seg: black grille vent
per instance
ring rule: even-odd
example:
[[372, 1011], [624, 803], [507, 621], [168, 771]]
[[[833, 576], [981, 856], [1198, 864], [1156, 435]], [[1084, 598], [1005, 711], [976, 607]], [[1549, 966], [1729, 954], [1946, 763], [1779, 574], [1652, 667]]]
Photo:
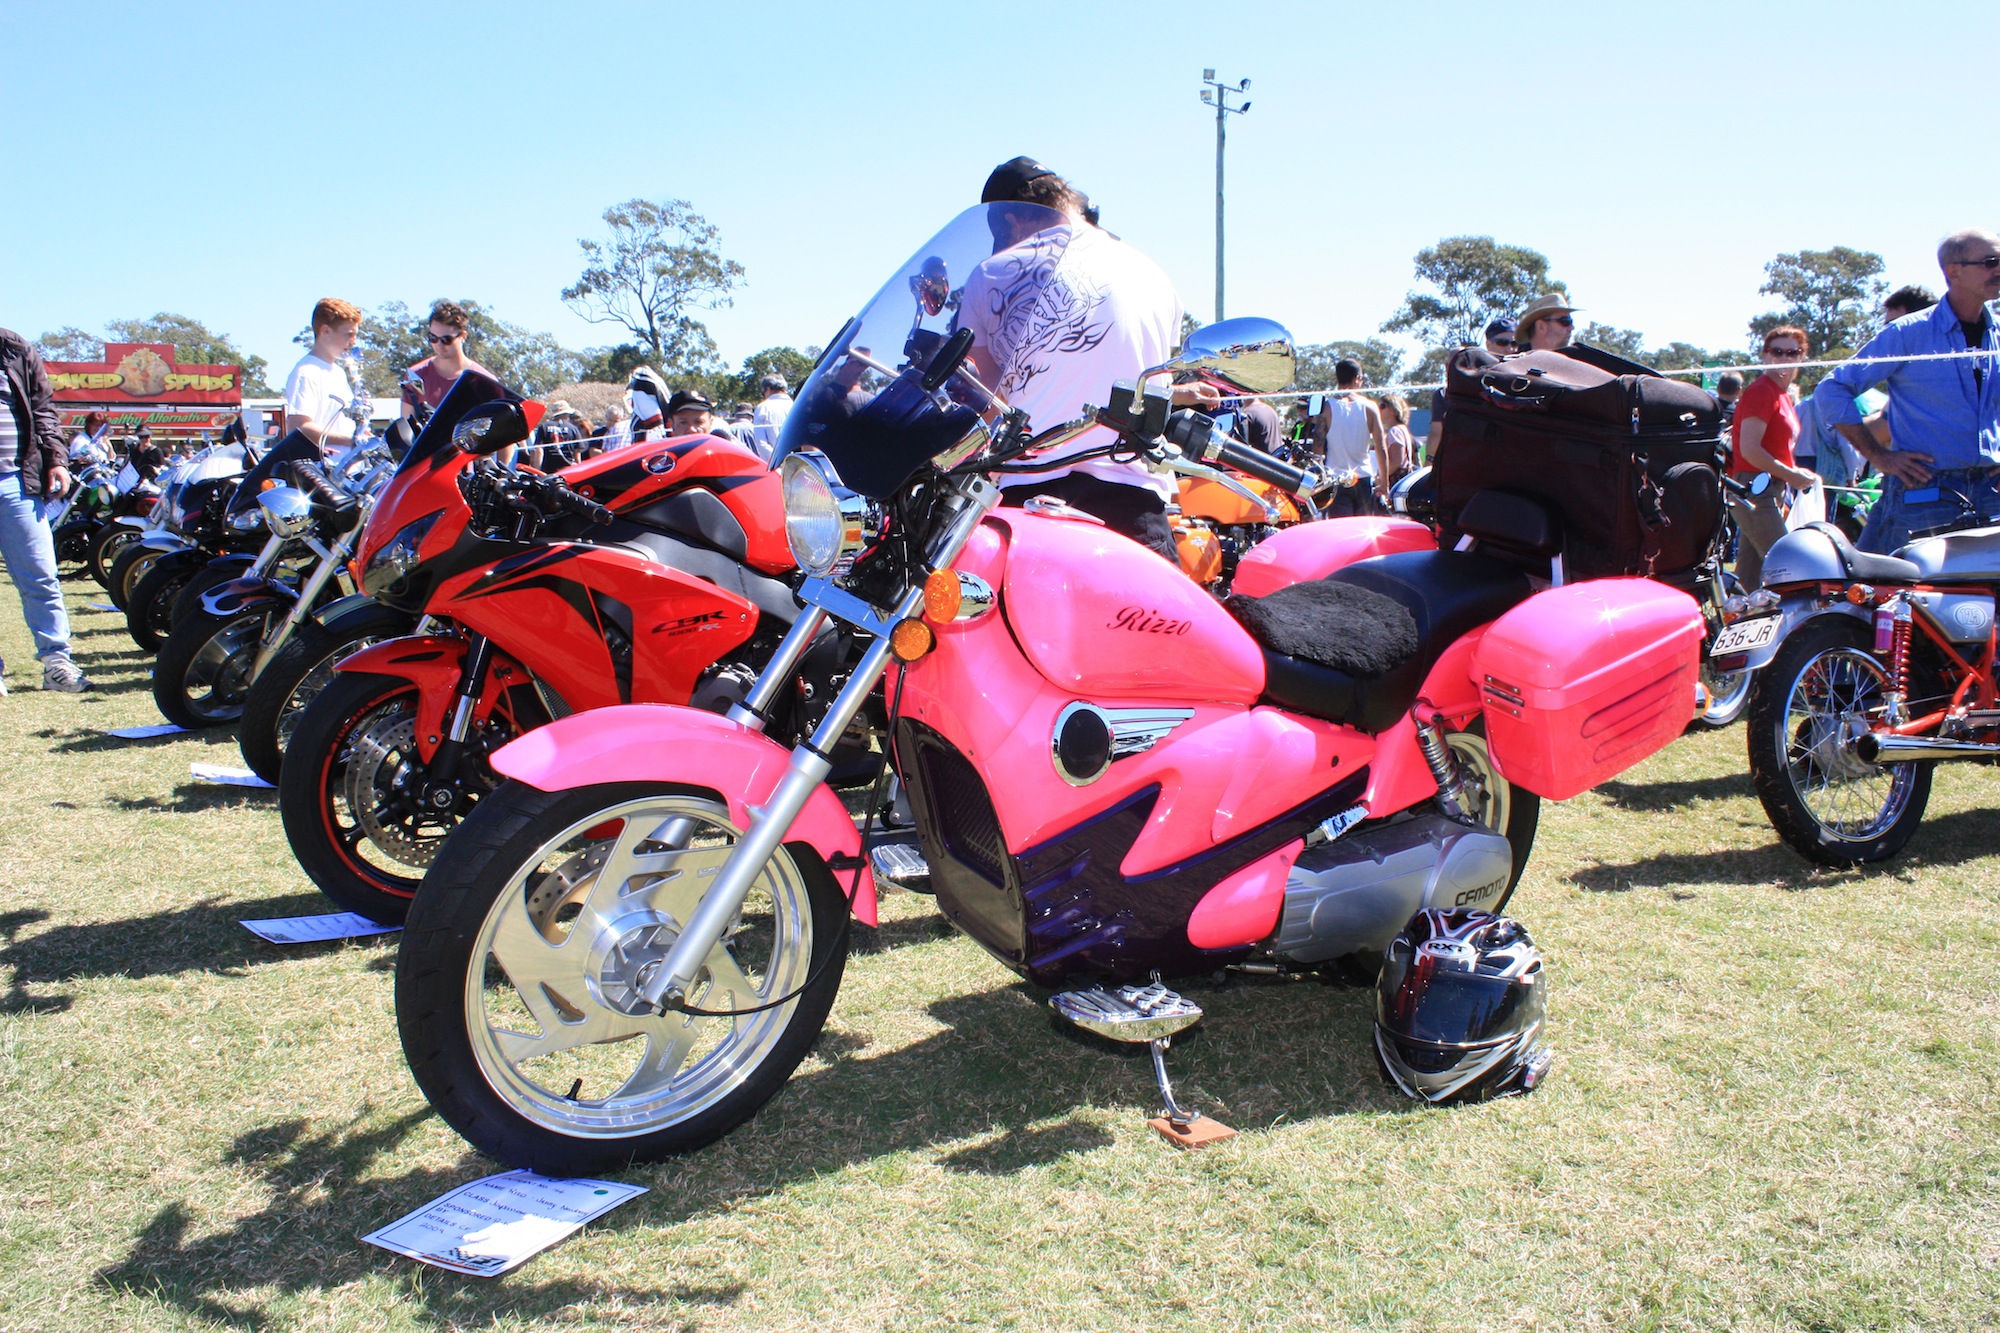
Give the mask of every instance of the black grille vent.
[[999, 887], [1005, 885], [1005, 845], [992, 802], [976, 769], [958, 752], [926, 738], [920, 749], [924, 783], [934, 807], [939, 832], [952, 855]]

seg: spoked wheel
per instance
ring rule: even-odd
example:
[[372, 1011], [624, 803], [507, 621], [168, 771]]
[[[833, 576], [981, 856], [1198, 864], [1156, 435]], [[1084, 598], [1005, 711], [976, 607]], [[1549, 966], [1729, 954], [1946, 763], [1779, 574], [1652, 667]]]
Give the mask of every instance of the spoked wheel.
[[1513, 870], [1505, 889], [1493, 902], [1470, 903], [1464, 905], [1499, 914], [1508, 902], [1525, 869], [1538, 828], [1540, 796], [1516, 786], [1501, 775], [1492, 760], [1481, 721], [1475, 720], [1469, 730], [1446, 733], [1446, 740], [1458, 762], [1469, 812], [1484, 826], [1507, 837], [1512, 849]]
[[1750, 708], [1749, 761], [1755, 788], [1777, 833], [1800, 855], [1824, 865], [1845, 866], [1888, 859], [1902, 849], [1921, 823], [1932, 781], [1933, 762], [1869, 764], [1855, 756], [1852, 743], [1878, 723], [1889, 680], [1885, 666], [1868, 650], [1869, 630], [1845, 616], [1828, 616], [1795, 629], [1760, 678]]
[[[327, 686], [307, 705], [294, 730], [280, 774], [280, 811], [297, 861], [321, 891], [343, 907], [389, 925], [404, 920], [411, 899], [447, 836], [499, 781], [480, 755], [469, 756], [453, 799], [438, 808], [425, 797], [430, 775], [416, 744], [417, 688], [405, 678], [337, 671]], [[521, 721], [496, 716], [481, 732], [481, 751], [496, 747], [525, 729]]]
[[111, 567], [121, 553], [142, 535], [141, 530], [128, 524], [107, 522], [90, 537], [85, 559], [88, 572], [93, 579], [108, 590], [111, 586], [110, 577]]
[[159, 653], [154, 670], [153, 689], [156, 705], [167, 720], [192, 730], [233, 723], [242, 713], [257, 650], [272, 608], [264, 606], [223, 618], [204, 613], [174, 625]]
[[409, 633], [415, 622], [409, 615], [371, 604], [327, 624], [311, 620], [301, 621], [287, 644], [271, 658], [249, 689], [238, 733], [239, 746], [246, 763], [257, 775], [274, 784], [279, 781], [285, 752], [308, 705], [335, 678], [334, 663], [367, 646]]
[[844, 956], [833, 950], [845, 904], [831, 874], [816, 858], [779, 848], [767, 861], [739, 915], [704, 964], [686, 1005], [717, 1016], [650, 1013], [638, 989], [666, 954], [740, 836], [720, 804], [698, 796], [631, 783], [552, 793], [509, 782], [472, 812], [424, 883], [410, 914], [396, 976], [397, 1019], [406, 1059], [432, 1106], [477, 1149], [512, 1165], [569, 1177], [692, 1151], [736, 1128], [779, 1092], [822, 1028], [844, 971]]

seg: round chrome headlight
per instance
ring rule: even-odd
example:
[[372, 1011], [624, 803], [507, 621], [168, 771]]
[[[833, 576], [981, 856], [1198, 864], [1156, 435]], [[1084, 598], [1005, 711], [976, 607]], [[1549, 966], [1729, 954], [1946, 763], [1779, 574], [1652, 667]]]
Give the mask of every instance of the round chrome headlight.
[[303, 536], [311, 526], [310, 503], [302, 492], [292, 487], [274, 487], [262, 492], [257, 499], [268, 527], [273, 533], [287, 539]]
[[835, 494], [825, 461], [796, 452], [784, 459], [780, 466], [787, 539], [796, 563], [808, 574], [821, 578], [832, 572], [842, 557], [844, 519], [840, 500]]

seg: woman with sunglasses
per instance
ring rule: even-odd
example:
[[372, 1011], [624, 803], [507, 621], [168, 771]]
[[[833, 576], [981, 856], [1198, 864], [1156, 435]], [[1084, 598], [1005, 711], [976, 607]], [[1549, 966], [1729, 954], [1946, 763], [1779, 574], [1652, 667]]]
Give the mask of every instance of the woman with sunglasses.
[[1728, 499], [1742, 537], [1735, 572], [1746, 591], [1760, 587], [1764, 554], [1786, 532], [1785, 513], [1780, 503], [1783, 486], [1810, 489], [1818, 477], [1796, 465], [1792, 449], [1799, 436], [1799, 417], [1790, 393], [1801, 361], [1809, 355], [1808, 335], [1795, 326], [1780, 326], [1765, 333], [1760, 358], [1765, 368], [1739, 397], [1731, 427], [1732, 476], [1748, 484], [1762, 473], [1774, 482], [1761, 495], [1746, 500], [1732, 493]]

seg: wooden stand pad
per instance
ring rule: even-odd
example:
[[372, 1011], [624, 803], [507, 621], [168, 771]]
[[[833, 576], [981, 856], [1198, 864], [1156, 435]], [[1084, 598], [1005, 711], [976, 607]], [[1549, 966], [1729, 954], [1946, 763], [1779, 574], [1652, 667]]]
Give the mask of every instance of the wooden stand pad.
[[1207, 1116], [1203, 1116], [1191, 1122], [1186, 1131], [1178, 1130], [1166, 1116], [1150, 1119], [1147, 1123], [1168, 1142], [1183, 1149], [1195, 1149], [1236, 1137], [1236, 1131]]

